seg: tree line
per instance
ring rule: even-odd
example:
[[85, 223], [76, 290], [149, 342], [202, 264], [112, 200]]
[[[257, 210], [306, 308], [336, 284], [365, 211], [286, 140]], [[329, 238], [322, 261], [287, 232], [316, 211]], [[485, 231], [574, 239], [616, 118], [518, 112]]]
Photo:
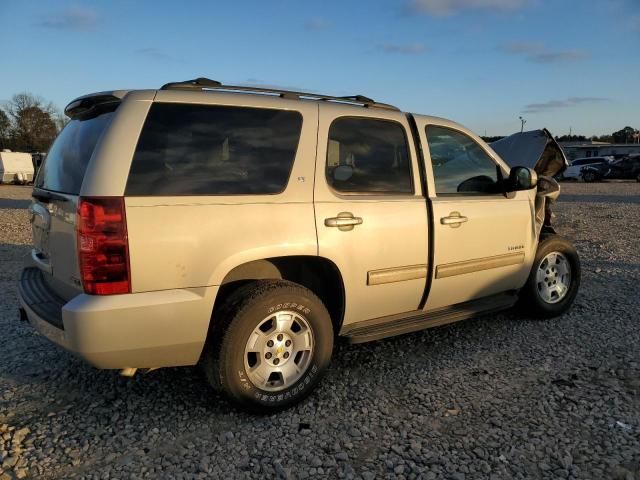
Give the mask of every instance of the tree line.
[[[559, 142], [583, 142], [594, 141], [608, 143], [624, 144], [635, 143], [640, 143], [640, 131], [629, 126], [627, 126], [622, 129], [607, 135], [593, 136], [589, 137], [582, 135], [569, 135], [555, 136], [555, 140]], [[483, 136], [481, 137], [485, 142], [490, 143], [506, 137], [504, 136]]]
[[18, 93], [0, 107], [0, 149], [33, 153], [38, 152], [47, 152], [54, 139], [67, 122], [66, 118], [52, 102], [47, 102], [42, 98], [29, 93]]
[[604, 135], [587, 137], [580, 135], [572, 135], [556, 136], [556, 140], [561, 141], [595, 141], [609, 143], [625, 144], [632, 143], [640, 143], [640, 131], [629, 126], [627, 126], [622, 129], [608, 135]]

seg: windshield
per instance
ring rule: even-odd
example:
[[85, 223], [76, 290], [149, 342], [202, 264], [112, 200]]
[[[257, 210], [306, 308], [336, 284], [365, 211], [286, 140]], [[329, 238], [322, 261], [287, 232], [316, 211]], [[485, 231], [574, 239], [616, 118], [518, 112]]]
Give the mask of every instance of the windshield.
[[40, 188], [57, 192], [75, 195], [79, 194], [86, 169], [98, 141], [113, 117], [114, 112], [110, 112], [84, 120], [71, 120], [58, 135], [37, 175], [34, 186]]

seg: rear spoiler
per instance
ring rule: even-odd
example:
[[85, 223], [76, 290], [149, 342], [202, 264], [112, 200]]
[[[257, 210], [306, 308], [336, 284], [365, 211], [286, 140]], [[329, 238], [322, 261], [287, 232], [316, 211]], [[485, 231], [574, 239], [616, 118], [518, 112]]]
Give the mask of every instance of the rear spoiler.
[[65, 107], [64, 112], [70, 119], [83, 119], [90, 118], [104, 112], [115, 110], [120, 103], [122, 99], [129, 91], [121, 91], [99, 92], [83, 96], [76, 99], [71, 102]]

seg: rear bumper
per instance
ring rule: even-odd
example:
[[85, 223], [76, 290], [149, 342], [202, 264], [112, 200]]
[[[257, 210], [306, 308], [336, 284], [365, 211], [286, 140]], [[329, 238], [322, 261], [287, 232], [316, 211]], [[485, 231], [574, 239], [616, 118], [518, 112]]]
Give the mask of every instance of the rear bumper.
[[97, 296], [82, 294], [66, 302], [50, 292], [42, 277], [42, 272], [35, 268], [28, 268], [23, 271], [19, 284], [19, 300], [30, 322], [37, 331], [53, 342], [81, 357], [96, 367], [105, 369], [146, 368], [192, 365], [198, 362], [206, 338], [214, 300], [219, 287], [208, 287], [106, 296]]

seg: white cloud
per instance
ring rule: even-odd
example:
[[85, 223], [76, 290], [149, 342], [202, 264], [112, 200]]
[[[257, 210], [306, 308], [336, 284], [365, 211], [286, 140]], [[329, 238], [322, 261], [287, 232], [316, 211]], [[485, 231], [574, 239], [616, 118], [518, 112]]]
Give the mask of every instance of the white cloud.
[[437, 16], [444, 16], [453, 14], [467, 10], [514, 10], [524, 7], [530, 0], [409, 0], [409, 9], [414, 12], [427, 14]]
[[332, 25], [329, 21], [321, 17], [317, 17], [306, 21], [304, 25], [305, 29], [309, 31], [321, 31], [330, 29]]
[[42, 17], [37, 24], [42, 27], [61, 30], [82, 31], [94, 30], [97, 26], [99, 22], [99, 15], [93, 10], [82, 7], [71, 7], [56, 13], [50, 13]]
[[541, 43], [531, 42], [512, 42], [503, 46], [502, 50], [509, 53], [523, 56], [528, 60], [535, 63], [546, 64], [573, 62], [586, 59], [590, 57], [590, 53], [582, 50], [551, 50]]
[[146, 57], [153, 60], [163, 62], [176, 60], [172, 56], [161, 50], [157, 48], [153, 47], [149, 47], [140, 49], [135, 52], [138, 55]]
[[427, 51], [427, 49], [425, 45], [421, 43], [414, 43], [410, 44], [384, 44], [379, 47], [384, 53], [395, 54], [403, 54], [414, 55], [421, 54]]
[[631, 15], [627, 18], [625, 23], [629, 30], [636, 32], [640, 32], [640, 13], [636, 13]]
[[552, 100], [541, 103], [533, 103], [525, 106], [522, 113], [537, 113], [560, 109], [569, 108], [577, 105], [586, 104], [594, 104], [610, 102], [610, 98], [598, 97], [571, 97], [564, 100]]

